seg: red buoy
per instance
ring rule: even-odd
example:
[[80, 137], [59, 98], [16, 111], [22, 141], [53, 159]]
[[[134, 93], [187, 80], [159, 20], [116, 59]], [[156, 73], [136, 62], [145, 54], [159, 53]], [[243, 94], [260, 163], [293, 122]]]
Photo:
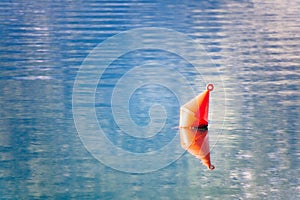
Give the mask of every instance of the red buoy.
[[208, 137], [208, 132], [207, 128], [208, 124], [209, 102], [209, 98], [210, 92], [214, 90], [214, 85], [210, 83], [206, 86], [206, 90], [185, 104], [180, 108], [180, 123], [179, 121], [180, 132], [181, 146], [197, 158], [201, 160], [204, 165], [208, 167], [208, 169], [213, 170], [215, 167], [211, 164], [210, 159], [210, 153]]
[[204, 127], [208, 125], [208, 121], [209, 101], [209, 94], [211, 90], [212, 92], [214, 88], [213, 84], [208, 84], [205, 91], [188, 102], [182, 106], [181, 105], [180, 112], [180, 122], [179, 126], [182, 128], [195, 127]]

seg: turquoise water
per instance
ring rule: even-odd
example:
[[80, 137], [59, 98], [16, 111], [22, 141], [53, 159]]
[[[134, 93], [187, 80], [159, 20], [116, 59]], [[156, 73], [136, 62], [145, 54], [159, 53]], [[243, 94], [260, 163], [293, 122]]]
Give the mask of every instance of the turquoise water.
[[[300, 199], [300, 125], [299, 121], [300, 105], [300, 27], [300, 2], [212, 1], [98, 1], [94, 0], [80, 1], [5, 1], [0, 2], [0, 117], [0, 193], [2, 199], [44, 199], [48, 198], [65, 199], [71, 198], [82, 199]], [[84, 89], [78, 93], [79, 113], [88, 122], [93, 119], [84, 112], [93, 105], [96, 117], [104, 133], [114, 147], [142, 155], [157, 150], [161, 153], [154, 162], [141, 164], [137, 158], [130, 159], [95, 145], [96, 154], [108, 159], [99, 161], [82, 140], [81, 126], [74, 123], [74, 84], [79, 71], [93, 49], [114, 35], [137, 28], [150, 28], [142, 41], [151, 44], [158, 38], [165, 39], [161, 44], [164, 48], [180, 47], [178, 50], [203, 67], [197, 72], [187, 58], [161, 49], [134, 49], [113, 60], [101, 77], [94, 70], [100, 66], [96, 66], [82, 76]], [[211, 160], [217, 169], [209, 171], [195, 158], [187, 153], [181, 155], [177, 129], [180, 103], [195, 95], [189, 93], [191, 87], [196, 93], [204, 91], [207, 81], [212, 81], [216, 87], [211, 94], [210, 133]], [[177, 31], [203, 46], [207, 53], [204, 57], [184, 42], [175, 43], [176, 37], [169, 35], [156, 36], [151, 31], [154, 27]], [[140, 36], [135, 34], [132, 39], [112, 44], [109, 56], [97, 55], [109, 59], [118, 48], [134, 47]], [[93, 130], [99, 125], [86, 123], [82, 130]], [[173, 152], [164, 153], [163, 147], [171, 143]], [[87, 104], [87, 96], [95, 93], [94, 103]], [[121, 77], [127, 77], [122, 85], [116, 86]], [[89, 83], [98, 76], [95, 88]], [[135, 90], [129, 90], [134, 83], [140, 86]], [[124, 109], [130, 111], [127, 119], [123, 114]], [[89, 139], [97, 144], [97, 139], [94, 135]], [[178, 73], [182, 74], [185, 79], [176, 78]], [[140, 173], [144, 168], [151, 169], [144, 173]], [[133, 128], [137, 124], [138, 130]]]

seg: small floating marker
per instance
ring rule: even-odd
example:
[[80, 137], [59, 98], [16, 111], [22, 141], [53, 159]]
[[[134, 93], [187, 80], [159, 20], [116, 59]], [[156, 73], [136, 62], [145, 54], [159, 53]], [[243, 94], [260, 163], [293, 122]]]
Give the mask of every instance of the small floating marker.
[[214, 87], [214, 85], [210, 83], [210, 84], [207, 85], [206, 89], [209, 91], [213, 91]]
[[211, 164], [210, 157], [210, 152], [208, 136], [208, 124], [209, 104], [209, 100], [210, 92], [214, 90], [214, 86], [211, 82], [206, 86], [206, 90], [201, 93], [197, 96], [192, 99], [185, 104], [181, 106], [180, 111], [180, 119], [179, 121], [181, 146], [191, 154], [202, 161], [203, 164], [210, 170], [214, 170], [215, 166]]

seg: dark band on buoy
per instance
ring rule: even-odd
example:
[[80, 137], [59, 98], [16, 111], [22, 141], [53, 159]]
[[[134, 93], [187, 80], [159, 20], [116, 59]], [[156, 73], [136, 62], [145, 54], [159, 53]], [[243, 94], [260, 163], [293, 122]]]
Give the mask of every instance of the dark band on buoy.
[[215, 86], [211, 83], [207, 85], [206, 89], [209, 91], [213, 91], [214, 87]]
[[200, 125], [196, 127], [192, 127], [192, 129], [202, 131], [208, 130], [208, 125]]

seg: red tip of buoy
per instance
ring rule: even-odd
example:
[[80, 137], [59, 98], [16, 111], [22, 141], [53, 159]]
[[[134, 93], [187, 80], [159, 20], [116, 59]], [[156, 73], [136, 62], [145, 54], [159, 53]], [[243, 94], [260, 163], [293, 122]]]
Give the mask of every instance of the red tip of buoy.
[[214, 165], [210, 165], [208, 169], [210, 170], [214, 170], [215, 168], [215, 166]]
[[206, 89], [209, 91], [213, 91], [214, 87], [214, 85], [210, 83], [210, 84], [207, 85]]

